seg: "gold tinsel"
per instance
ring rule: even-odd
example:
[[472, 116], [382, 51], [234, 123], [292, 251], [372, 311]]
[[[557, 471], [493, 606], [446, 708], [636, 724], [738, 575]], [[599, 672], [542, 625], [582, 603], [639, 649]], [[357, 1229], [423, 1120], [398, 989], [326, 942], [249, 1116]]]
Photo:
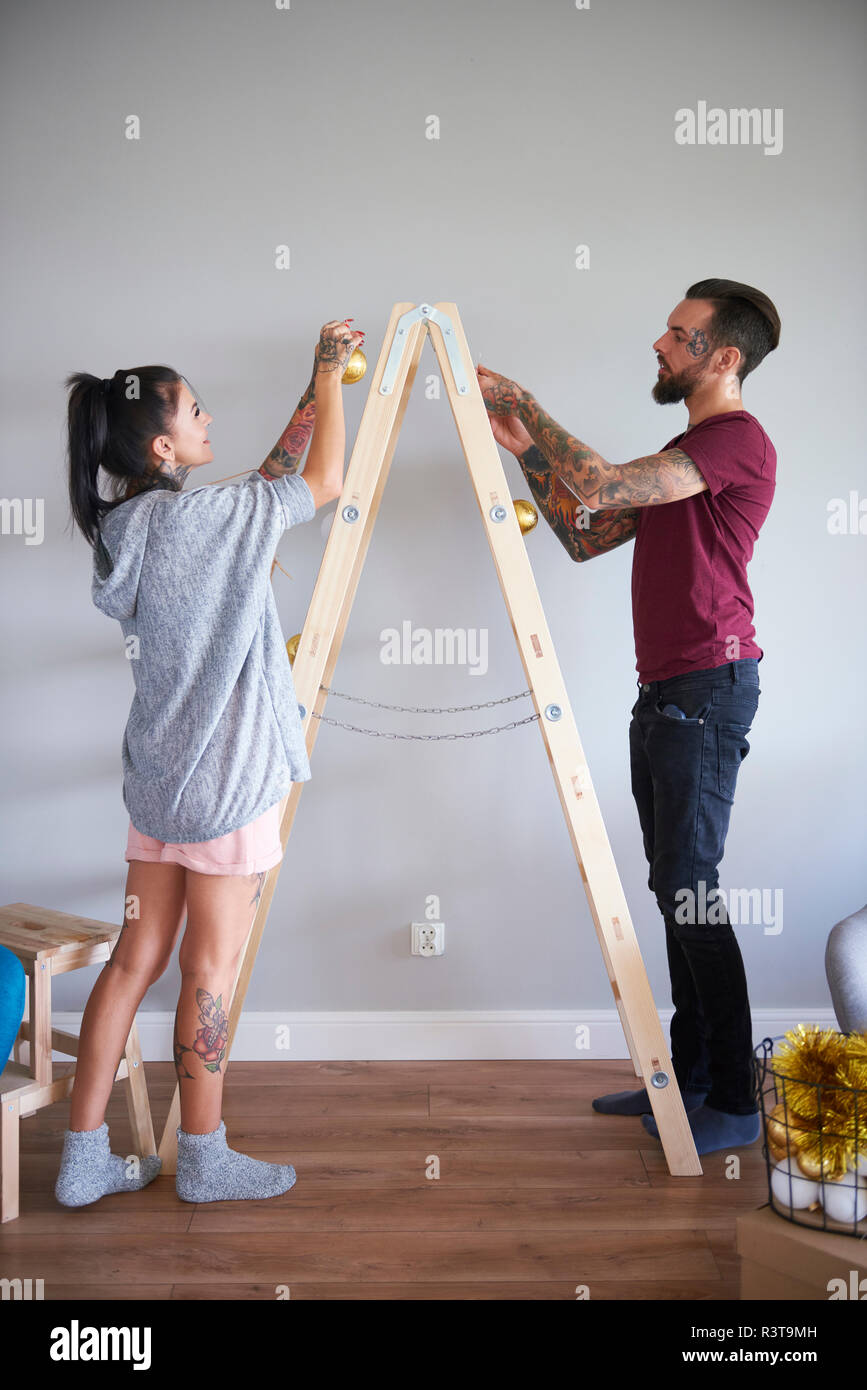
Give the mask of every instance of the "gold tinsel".
[[842, 1034], [834, 1030], [801, 1024], [787, 1033], [773, 1061], [773, 1068], [784, 1102], [775, 1106], [767, 1124], [768, 1140], [778, 1150], [784, 1146], [796, 1154], [800, 1170], [813, 1179], [839, 1180], [856, 1167], [856, 1161], [867, 1154], [867, 1034]]

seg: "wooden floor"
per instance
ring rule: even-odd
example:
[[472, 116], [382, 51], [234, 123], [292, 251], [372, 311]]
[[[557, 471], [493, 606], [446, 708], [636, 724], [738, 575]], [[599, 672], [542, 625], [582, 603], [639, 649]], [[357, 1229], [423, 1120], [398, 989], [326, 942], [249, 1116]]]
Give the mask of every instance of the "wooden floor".
[[[107, 1195], [89, 1207], [71, 1210], [58, 1205], [53, 1192], [70, 1108], [60, 1102], [21, 1122], [21, 1216], [0, 1228], [0, 1277], [43, 1278], [45, 1299], [274, 1300], [283, 1284], [292, 1299], [575, 1300], [577, 1286], [586, 1284], [591, 1300], [736, 1300], [739, 1292], [734, 1220], [768, 1200], [761, 1143], [737, 1151], [741, 1176], [727, 1179], [725, 1151], [704, 1156], [702, 1178], [669, 1177], [661, 1147], [634, 1118], [601, 1116], [591, 1109], [592, 1096], [637, 1085], [628, 1062], [493, 1061], [230, 1063], [222, 1110], [230, 1146], [261, 1159], [294, 1163], [298, 1176], [294, 1189], [270, 1200], [187, 1204], [176, 1198], [173, 1176], [160, 1176], [140, 1193]], [[145, 1064], [158, 1141], [174, 1085], [174, 1068], [168, 1062]], [[121, 1086], [116, 1084], [107, 1114], [113, 1152], [131, 1153], [130, 1130]], [[439, 1179], [424, 1176], [434, 1154], [440, 1161]]]

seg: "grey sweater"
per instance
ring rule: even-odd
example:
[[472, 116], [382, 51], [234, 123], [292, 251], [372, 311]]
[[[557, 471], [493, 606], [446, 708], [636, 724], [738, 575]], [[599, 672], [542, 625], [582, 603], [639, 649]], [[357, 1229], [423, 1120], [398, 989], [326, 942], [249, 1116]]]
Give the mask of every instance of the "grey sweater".
[[160, 490], [136, 495], [104, 515], [93, 554], [92, 598], [99, 610], [120, 621], [136, 689], [122, 743], [123, 799], [135, 828], [162, 841], [195, 842], [217, 838], [251, 822], [285, 796], [293, 781], [308, 781], [311, 775], [287, 652], [269, 574], [280, 537], [288, 527], [311, 520], [317, 512], [312, 492], [300, 474], [269, 481], [256, 471], [237, 486], [206, 485], [177, 493]]

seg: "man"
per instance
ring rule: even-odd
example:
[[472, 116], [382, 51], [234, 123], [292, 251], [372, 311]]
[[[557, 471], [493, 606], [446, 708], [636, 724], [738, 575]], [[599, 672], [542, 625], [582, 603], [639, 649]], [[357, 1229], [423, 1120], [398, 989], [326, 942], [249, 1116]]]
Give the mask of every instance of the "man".
[[[740, 763], [750, 750], [747, 737], [758, 706], [760, 648], [755, 641], [753, 602], [745, 571], [775, 491], [776, 452], [758, 421], [742, 407], [741, 382], [779, 342], [780, 317], [768, 297], [746, 284], [711, 278], [692, 285], [668, 319], [666, 331], [653, 346], [660, 366], [652, 397], [661, 404], [686, 401], [689, 426], [657, 453], [614, 466], [555, 422], [526, 389], [480, 365], [476, 369], [495, 439], [516, 456], [544, 515], [573, 560], [589, 560], [634, 538], [632, 602], [639, 691], [629, 730], [632, 785], [650, 869], [648, 881], [664, 918], [674, 1013], [671, 1024], [672, 1061], [699, 1154], [754, 1142], [761, 1133], [753, 1080], [751, 1018], [742, 956], [717, 886]], [[640, 1115], [647, 1132], [659, 1137], [646, 1089], [601, 1097], [592, 1103], [602, 1113]]]

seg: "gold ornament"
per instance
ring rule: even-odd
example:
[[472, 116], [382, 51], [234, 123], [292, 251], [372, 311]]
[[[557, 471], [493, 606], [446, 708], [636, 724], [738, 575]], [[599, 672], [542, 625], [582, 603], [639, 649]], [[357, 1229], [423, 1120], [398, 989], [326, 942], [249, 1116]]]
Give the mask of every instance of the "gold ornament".
[[[806, 1177], [819, 1181], [824, 1178], [835, 1179], [834, 1159], [824, 1152], [821, 1159], [816, 1155], [807, 1150], [797, 1150], [796, 1159], [799, 1169]], [[842, 1171], [837, 1175], [842, 1177]]]
[[513, 504], [516, 515], [522, 534], [526, 534], [535, 527], [538, 521], [538, 513], [533, 504], [523, 499], [514, 499]]
[[286, 645], [287, 655], [292, 666], [296, 657], [298, 648], [301, 638], [300, 632], [287, 640]]
[[789, 1133], [782, 1106], [778, 1104], [766, 1120], [766, 1132], [769, 1145], [783, 1151], [784, 1155], [788, 1154], [790, 1145]]
[[361, 379], [365, 375], [367, 363], [364, 355], [360, 348], [356, 347], [351, 354], [342, 377], [342, 384], [353, 384]]
[[775, 1106], [766, 1120], [766, 1132], [769, 1145], [783, 1152], [784, 1156], [796, 1152], [806, 1135], [806, 1128], [790, 1108], [789, 1109], [781, 1102]]
[[823, 1177], [837, 1182], [845, 1175], [849, 1163], [850, 1155], [854, 1155], [855, 1146], [854, 1117], [837, 1107], [833, 1109], [823, 1106], [822, 1127], [799, 1144], [797, 1156], [799, 1164], [804, 1172], [809, 1168], [818, 1178]]
[[770, 1148], [779, 1153], [781, 1157], [789, 1155], [789, 1135], [784, 1125], [775, 1118], [769, 1117], [766, 1120], [766, 1132], [768, 1144]]

